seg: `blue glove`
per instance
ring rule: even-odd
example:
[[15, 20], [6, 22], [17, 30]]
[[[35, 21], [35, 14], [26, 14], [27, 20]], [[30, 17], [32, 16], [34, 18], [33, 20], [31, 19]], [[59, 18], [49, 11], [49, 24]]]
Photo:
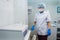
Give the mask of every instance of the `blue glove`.
[[31, 28], [31, 32], [32, 31], [35, 29], [35, 25], [34, 24]]
[[47, 34], [49, 37], [51, 34], [51, 29], [48, 29]]

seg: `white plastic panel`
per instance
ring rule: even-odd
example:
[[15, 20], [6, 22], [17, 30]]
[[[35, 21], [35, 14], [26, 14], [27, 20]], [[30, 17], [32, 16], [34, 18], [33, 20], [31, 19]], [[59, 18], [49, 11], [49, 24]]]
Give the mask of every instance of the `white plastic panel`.
[[21, 31], [19, 31], [13, 30], [15, 31], [11, 30], [13, 31], [9, 30], [11, 31], [7, 30], [0, 30], [0, 40], [24, 40], [24, 38]]

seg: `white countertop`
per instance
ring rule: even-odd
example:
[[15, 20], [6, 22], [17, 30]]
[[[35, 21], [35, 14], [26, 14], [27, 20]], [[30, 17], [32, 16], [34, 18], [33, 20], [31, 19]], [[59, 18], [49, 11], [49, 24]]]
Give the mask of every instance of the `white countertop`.
[[27, 26], [28, 28], [28, 25], [16, 24], [12, 24], [14, 25], [3, 26], [5, 27], [0, 27], [0, 29], [7, 30], [24, 30]]

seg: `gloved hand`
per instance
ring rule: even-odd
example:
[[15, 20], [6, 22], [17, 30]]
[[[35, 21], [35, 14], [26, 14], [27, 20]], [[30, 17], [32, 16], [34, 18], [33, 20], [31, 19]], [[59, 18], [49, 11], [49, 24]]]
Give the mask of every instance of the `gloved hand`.
[[48, 29], [47, 34], [49, 37], [51, 34], [51, 29]]
[[35, 28], [35, 25], [32, 25], [31, 30], [32, 32]]

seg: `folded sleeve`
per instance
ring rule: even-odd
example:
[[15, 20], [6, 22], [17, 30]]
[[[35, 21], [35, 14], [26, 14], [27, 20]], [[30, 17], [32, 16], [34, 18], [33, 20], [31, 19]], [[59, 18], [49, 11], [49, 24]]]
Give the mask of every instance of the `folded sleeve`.
[[47, 22], [50, 22], [51, 21], [51, 17], [49, 11], [47, 13]]

